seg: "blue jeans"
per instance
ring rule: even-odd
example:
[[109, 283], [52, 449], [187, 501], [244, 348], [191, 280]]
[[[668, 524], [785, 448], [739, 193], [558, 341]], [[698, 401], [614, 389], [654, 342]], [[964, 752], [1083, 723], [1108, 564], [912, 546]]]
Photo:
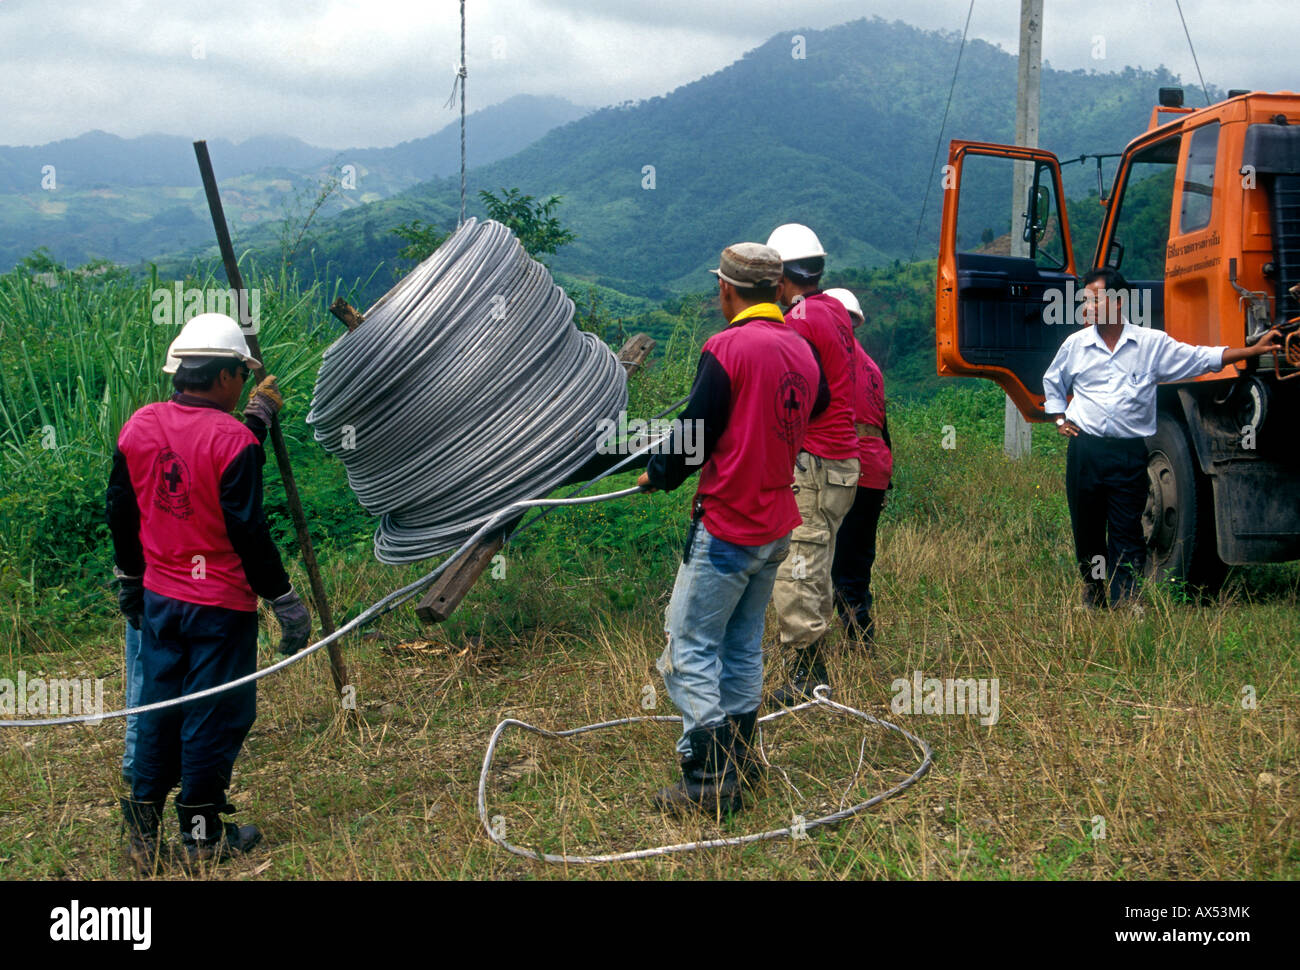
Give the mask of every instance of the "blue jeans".
[[702, 524], [696, 530], [687, 561], [679, 567], [666, 619], [667, 646], [656, 664], [671, 698], [683, 716], [683, 734], [676, 747], [683, 756], [691, 754], [687, 737], [692, 730], [721, 726], [727, 716], [756, 710], [760, 705], [763, 677], [762, 637], [766, 610], [780, 564], [788, 554], [789, 535], [762, 546], [740, 546], [712, 536]]
[[[141, 631], [133, 628], [127, 622], [125, 633], [125, 707], [131, 708], [139, 705], [143, 678], [140, 653], [141, 647]], [[135, 748], [138, 735], [138, 715], [131, 715], [126, 718], [125, 742], [122, 763], [123, 778], [129, 779], [133, 777]]]

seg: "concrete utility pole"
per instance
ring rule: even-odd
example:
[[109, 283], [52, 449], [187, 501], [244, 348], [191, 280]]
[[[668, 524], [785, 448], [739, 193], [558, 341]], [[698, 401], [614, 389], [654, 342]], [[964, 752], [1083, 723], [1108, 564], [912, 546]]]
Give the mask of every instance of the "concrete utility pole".
[[[1018, 66], [1018, 91], [1015, 144], [1025, 147], [1038, 147], [1041, 79], [1041, 51], [1043, 0], [1021, 0], [1021, 15]], [[1032, 183], [1032, 162], [1015, 162], [1014, 166], [1010, 256], [1029, 258], [1028, 244], [1023, 240], [1023, 228], [1029, 187]], [[1031, 427], [1008, 396], [1005, 401], [1004, 424], [1004, 452], [1008, 457], [1019, 458], [1031, 454]]]

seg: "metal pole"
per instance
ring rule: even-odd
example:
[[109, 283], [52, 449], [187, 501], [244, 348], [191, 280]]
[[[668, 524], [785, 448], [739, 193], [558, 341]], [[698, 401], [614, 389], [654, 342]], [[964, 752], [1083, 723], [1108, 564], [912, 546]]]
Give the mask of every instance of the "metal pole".
[[[281, 429], [277, 417], [271, 423], [270, 434], [287, 501], [308, 575], [312, 595], [320, 621], [323, 637], [332, 634], [335, 628]], [[219, 247], [230, 285], [238, 293], [241, 318], [248, 303], [242, 279], [229, 234], [206, 142], [201, 140], [193, 143]], [[328, 649], [334, 685], [339, 694], [348, 682], [345, 664], [337, 644], [331, 643]], [[253, 356], [262, 361], [262, 356], [257, 336], [246, 332], [246, 339]], [[253, 372], [258, 382], [265, 377], [265, 366]], [[250, 321], [240, 319], [241, 328]]]
[[[1038, 147], [1039, 113], [1041, 82], [1041, 52], [1043, 0], [1021, 0], [1021, 16], [1018, 61], [1018, 91], [1015, 144], [1025, 147]], [[1013, 162], [1013, 177], [1010, 256], [1028, 258], [1028, 246], [1023, 237], [1023, 217], [1026, 210], [1029, 187], [1032, 181], [1032, 162]], [[1029, 456], [1032, 445], [1031, 427], [1008, 395], [1004, 405], [1004, 452], [1008, 457], [1019, 458]]]

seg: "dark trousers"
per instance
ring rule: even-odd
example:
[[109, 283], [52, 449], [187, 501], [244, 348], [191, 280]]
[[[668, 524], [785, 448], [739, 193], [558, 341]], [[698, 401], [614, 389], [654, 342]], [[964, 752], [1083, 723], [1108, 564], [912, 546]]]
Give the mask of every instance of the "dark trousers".
[[871, 572], [876, 555], [877, 527], [885, 496], [885, 490], [859, 487], [853, 504], [839, 528], [831, 572], [837, 610], [846, 624], [854, 619], [863, 630], [871, 626], [870, 614], [873, 600], [870, 589]]
[[1093, 603], [1101, 605], [1108, 600], [1112, 606], [1134, 595], [1137, 579], [1144, 570], [1146, 549], [1141, 521], [1148, 495], [1147, 450], [1144, 439], [1103, 438], [1081, 433], [1069, 441], [1067, 453], [1066, 488], [1079, 570]]
[[[132, 794], [136, 801], [162, 802], [178, 781], [182, 787], [177, 801], [186, 805], [224, 805], [234, 761], [255, 718], [256, 685], [252, 683], [211, 697], [139, 715]], [[171, 699], [225, 683], [253, 672], [256, 666], [257, 613], [180, 602], [145, 590], [141, 635], [141, 705]]]

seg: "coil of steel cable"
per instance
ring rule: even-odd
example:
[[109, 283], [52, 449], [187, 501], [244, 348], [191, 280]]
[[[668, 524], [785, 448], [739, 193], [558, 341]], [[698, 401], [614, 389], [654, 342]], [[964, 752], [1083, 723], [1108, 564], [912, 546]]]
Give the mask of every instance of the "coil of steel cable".
[[508, 228], [496, 222], [469, 220], [367, 312], [364, 323], [332, 344], [323, 355], [308, 419], [318, 443], [344, 462], [350, 486], [365, 509], [380, 518], [374, 544], [376, 558], [391, 564], [421, 560], [456, 547], [496, 510], [511, 502], [543, 495], [559, 485], [596, 453], [601, 419], [615, 419], [627, 402], [626, 377], [614, 353], [600, 339], [573, 326], [574, 305], [541, 264], [530, 258]]

